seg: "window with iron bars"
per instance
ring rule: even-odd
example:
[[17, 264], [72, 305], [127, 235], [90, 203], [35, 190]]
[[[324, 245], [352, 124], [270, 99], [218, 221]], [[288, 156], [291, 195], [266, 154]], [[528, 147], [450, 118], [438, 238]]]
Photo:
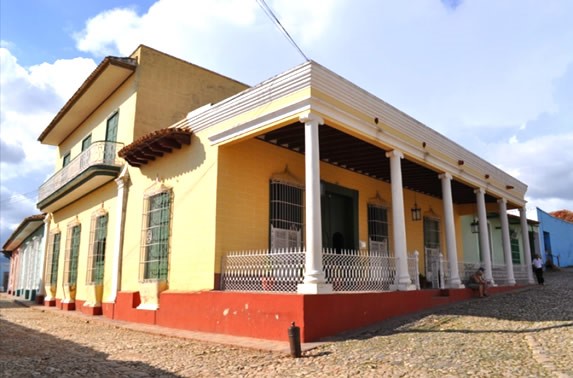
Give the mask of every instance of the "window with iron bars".
[[368, 226], [369, 248], [370, 254], [373, 256], [388, 256], [388, 223], [387, 208], [379, 205], [369, 204], [368, 207]]
[[169, 190], [150, 195], [145, 200], [144, 207], [142, 237], [142, 249], [141, 268], [140, 272], [142, 280], [159, 281], [165, 281], [168, 277], [168, 269], [169, 247], [170, 227], [172, 192]]
[[75, 224], [68, 227], [67, 235], [64, 272], [65, 283], [69, 285], [74, 285], [77, 283], [78, 265], [78, 261], [80, 241], [81, 228], [79, 224]]
[[51, 234], [51, 240], [49, 245], [48, 254], [47, 258], [48, 264], [46, 264], [46, 281], [50, 283], [50, 285], [56, 285], [57, 283], [59, 256], [60, 249], [61, 233], [57, 232]]
[[85, 281], [89, 284], [103, 284], [105, 257], [107, 232], [108, 214], [100, 214], [92, 217], [91, 233], [90, 237], [91, 243], [88, 258], [87, 280]]
[[424, 243], [426, 248], [428, 248], [440, 250], [440, 223], [439, 219], [430, 217], [424, 217]]
[[510, 243], [511, 249], [512, 263], [517, 265], [521, 264], [519, 241], [517, 237], [516, 236], [515, 238], [513, 234], [511, 235], [510, 236]]
[[303, 202], [304, 190], [300, 186], [279, 181], [271, 180], [270, 183], [270, 250], [298, 248], [302, 246], [303, 212], [304, 211]]

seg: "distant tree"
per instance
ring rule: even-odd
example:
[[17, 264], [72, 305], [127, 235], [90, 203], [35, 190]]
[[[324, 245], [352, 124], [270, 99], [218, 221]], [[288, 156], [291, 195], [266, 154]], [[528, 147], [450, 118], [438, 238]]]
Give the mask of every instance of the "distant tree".
[[560, 210], [549, 213], [554, 217], [561, 219], [565, 221], [573, 223], [573, 211], [572, 211], [564, 209], [562, 210]]

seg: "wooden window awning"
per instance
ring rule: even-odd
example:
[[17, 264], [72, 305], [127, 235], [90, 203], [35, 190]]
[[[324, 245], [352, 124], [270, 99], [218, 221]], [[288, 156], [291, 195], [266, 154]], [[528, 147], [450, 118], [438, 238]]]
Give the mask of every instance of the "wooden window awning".
[[157, 158], [162, 156], [166, 153], [170, 153], [175, 149], [179, 149], [184, 145], [190, 145], [191, 141], [191, 131], [184, 128], [168, 128], [155, 131], [140, 138], [121, 149], [118, 153], [119, 156], [127, 161], [129, 165], [136, 167], [140, 167]]

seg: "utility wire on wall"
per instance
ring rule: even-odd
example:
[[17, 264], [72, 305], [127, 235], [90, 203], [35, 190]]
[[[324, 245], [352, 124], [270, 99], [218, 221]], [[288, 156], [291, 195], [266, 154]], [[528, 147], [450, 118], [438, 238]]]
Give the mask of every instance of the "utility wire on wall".
[[301, 55], [306, 61], [310, 60], [304, 53], [278, 19], [275, 15], [271, 8], [266, 4], [265, 0], [257, 0], [257, 2], [266, 14], [277, 27], [285, 37], [291, 44]]

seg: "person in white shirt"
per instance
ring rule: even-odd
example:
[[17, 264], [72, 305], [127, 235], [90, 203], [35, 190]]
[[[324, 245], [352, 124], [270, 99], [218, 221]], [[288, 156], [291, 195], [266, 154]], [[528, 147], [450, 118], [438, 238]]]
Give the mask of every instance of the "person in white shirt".
[[539, 285], [544, 285], [543, 268], [543, 262], [541, 258], [537, 253], [535, 257], [532, 262], [533, 266], [533, 269], [536, 275], [537, 281]]

